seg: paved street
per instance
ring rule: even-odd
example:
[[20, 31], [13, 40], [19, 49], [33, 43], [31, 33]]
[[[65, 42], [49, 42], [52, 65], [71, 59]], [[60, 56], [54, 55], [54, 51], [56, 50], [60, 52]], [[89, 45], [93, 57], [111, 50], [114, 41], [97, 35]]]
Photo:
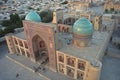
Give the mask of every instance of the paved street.
[[[6, 45], [0, 45], [0, 80], [46, 80], [42, 77], [41, 77], [38, 75], [28, 70], [13, 62], [4, 56], [7, 54], [7, 51], [8, 53]], [[18, 73], [19, 75], [16, 79], [16, 75]]]
[[120, 80], [120, 59], [116, 59], [108, 56], [104, 56], [103, 61], [103, 66], [102, 70], [101, 79], [99, 80]]

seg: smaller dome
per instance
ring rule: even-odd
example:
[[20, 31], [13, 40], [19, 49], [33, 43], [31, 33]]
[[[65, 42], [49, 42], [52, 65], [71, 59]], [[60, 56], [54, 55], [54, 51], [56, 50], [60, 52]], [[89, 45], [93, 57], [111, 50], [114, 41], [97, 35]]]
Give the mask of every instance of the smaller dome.
[[85, 19], [84, 17], [79, 19], [74, 23], [73, 28], [73, 33], [85, 35], [91, 35], [93, 32], [93, 26], [91, 22], [86, 18]]
[[31, 11], [26, 15], [25, 20], [27, 20], [37, 22], [41, 22], [41, 17], [39, 16], [40, 15], [35, 12], [35, 11]]

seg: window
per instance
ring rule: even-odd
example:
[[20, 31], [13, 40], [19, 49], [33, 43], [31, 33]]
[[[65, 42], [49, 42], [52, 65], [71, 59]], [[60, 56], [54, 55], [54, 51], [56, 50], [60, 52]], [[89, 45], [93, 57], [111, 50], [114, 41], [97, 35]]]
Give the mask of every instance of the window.
[[74, 76], [75, 70], [69, 67], [67, 67], [67, 75], [73, 78]]
[[23, 47], [23, 44], [21, 40], [19, 40], [19, 45]]
[[75, 58], [69, 57], [67, 55], [67, 64], [73, 67], [75, 67]]
[[25, 55], [25, 53], [24, 49], [21, 49], [22, 55], [26, 56]]
[[64, 62], [64, 60], [63, 56], [60, 55], [59, 57], [59, 61], [62, 62]]
[[40, 41], [39, 44], [40, 48], [46, 47], [45, 46], [45, 45], [43, 41]]
[[18, 44], [16, 38], [14, 38], [15, 44], [17, 45]]
[[30, 57], [30, 55], [28, 51], [26, 51], [27, 57]]
[[29, 49], [28, 48], [27, 42], [24, 42], [25, 46], [25, 48]]
[[84, 74], [83, 72], [78, 71], [77, 74], [77, 79], [79, 80], [83, 80]]
[[18, 53], [20, 53], [20, 51], [18, 47], [16, 47]]
[[62, 73], [64, 73], [64, 65], [60, 64], [59, 65], [59, 71]]
[[83, 70], [85, 70], [85, 62], [84, 62], [80, 60], [78, 60], [78, 69]]

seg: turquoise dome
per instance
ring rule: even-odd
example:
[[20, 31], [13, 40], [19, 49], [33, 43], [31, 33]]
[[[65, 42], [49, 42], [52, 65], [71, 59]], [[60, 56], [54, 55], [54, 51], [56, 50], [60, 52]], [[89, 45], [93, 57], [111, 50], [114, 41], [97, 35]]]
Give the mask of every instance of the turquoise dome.
[[39, 16], [40, 15], [35, 12], [35, 11], [31, 11], [26, 15], [25, 20], [27, 20], [37, 22], [41, 22], [41, 17]]
[[93, 32], [93, 26], [91, 22], [86, 18], [84, 18], [84, 17], [79, 19], [74, 23], [73, 28], [73, 33], [77, 34], [86, 35], [91, 35]]

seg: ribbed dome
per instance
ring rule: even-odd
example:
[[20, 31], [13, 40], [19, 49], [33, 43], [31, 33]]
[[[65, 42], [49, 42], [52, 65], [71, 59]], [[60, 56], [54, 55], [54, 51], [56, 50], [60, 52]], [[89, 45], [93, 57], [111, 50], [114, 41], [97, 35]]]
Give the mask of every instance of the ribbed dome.
[[25, 20], [27, 20], [37, 22], [41, 22], [41, 18], [35, 11], [31, 11], [26, 15]]
[[86, 18], [82, 17], [84, 18], [81, 18], [74, 23], [73, 28], [73, 33], [84, 35], [91, 35], [93, 32], [93, 26], [91, 22]]

